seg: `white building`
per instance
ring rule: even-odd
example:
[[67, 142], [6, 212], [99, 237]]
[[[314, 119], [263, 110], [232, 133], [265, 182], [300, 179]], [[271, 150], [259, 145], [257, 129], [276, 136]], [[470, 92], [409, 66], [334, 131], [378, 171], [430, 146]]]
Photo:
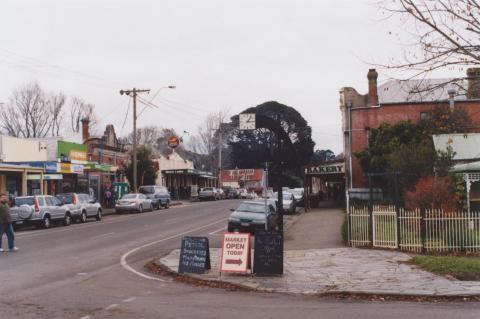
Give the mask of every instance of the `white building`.
[[159, 169], [156, 184], [162, 186], [166, 186], [165, 175], [161, 172], [169, 170], [193, 170], [194, 166], [193, 162], [188, 160], [183, 159], [178, 153], [174, 152], [167, 156], [160, 156], [152, 161], [157, 163]]

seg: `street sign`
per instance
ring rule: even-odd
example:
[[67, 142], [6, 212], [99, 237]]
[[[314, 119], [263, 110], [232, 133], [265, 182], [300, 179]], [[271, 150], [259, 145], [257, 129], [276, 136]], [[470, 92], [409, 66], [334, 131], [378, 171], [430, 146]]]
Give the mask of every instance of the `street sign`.
[[182, 242], [180, 255], [179, 262], [179, 273], [196, 273], [201, 274], [205, 273], [205, 270], [211, 268], [210, 259], [209, 245], [209, 241], [207, 237], [200, 237], [186, 236], [182, 238]]
[[180, 143], [180, 139], [176, 136], [172, 136], [168, 138], [168, 145], [170, 148], [174, 148], [178, 147]]
[[283, 240], [281, 232], [273, 231], [258, 230], [255, 232], [254, 247], [254, 260], [253, 273], [258, 274], [283, 274]]
[[248, 271], [250, 260], [250, 233], [225, 233], [224, 235], [222, 249], [222, 255], [220, 271], [223, 272], [230, 272], [245, 273]]

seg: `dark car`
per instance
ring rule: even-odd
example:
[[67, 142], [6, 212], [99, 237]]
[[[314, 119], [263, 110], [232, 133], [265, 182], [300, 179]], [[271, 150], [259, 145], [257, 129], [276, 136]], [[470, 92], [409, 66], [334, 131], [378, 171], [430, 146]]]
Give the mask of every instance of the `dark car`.
[[151, 199], [153, 204], [156, 209], [159, 209], [161, 205], [165, 208], [170, 208], [171, 196], [167, 188], [163, 186], [159, 186], [153, 185], [151, 186], [141, 186], [139, 189], [139, 193], [141, 193], [145, 195], [148, 199]]
[[274, 201], [267, 202], [267, 206], [264, 201], [246, 201], [241, 203], [237, 209], [233, 210], [228, 220], [228, 232], [241, 231], [248, 231], [254, 235], [255, 229], [265, 229], [265, 222], [268, 221], [268, 228], [274, 230], [278, 229], [278, 216], [272, 202]]

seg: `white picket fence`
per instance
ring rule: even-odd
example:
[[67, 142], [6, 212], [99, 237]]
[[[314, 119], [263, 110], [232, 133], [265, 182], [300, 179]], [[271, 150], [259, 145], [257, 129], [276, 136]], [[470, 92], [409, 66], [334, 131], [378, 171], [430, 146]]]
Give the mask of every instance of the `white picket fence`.
[[383, 248], [398, 249], [411, 252], [457, 252], [480, 253], [480, 212], [472, 212], [468, 213], [463, 211], [447, 212], [440, 210], [428, 210], [423, 213], [419, 209], [411, 210], [399, 209], [397, 213], [394, 206], [374, 206], [371, 214], [368, 207], [351, 207], [348, 211], [350, 239], [350, 243], [352, 247], [370, 246]]

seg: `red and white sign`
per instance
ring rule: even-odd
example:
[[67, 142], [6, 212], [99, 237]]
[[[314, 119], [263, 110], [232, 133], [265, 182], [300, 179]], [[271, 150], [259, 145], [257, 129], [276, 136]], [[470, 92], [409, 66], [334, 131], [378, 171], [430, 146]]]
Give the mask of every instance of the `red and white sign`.
[[248, 270], [248, 264], [250, 260], [250, 234], [246, 233], [225, 233], [224, 236], [222, 248], [222, 255], [220, 271], [223, 272], [229, 272], [246, 273]]

